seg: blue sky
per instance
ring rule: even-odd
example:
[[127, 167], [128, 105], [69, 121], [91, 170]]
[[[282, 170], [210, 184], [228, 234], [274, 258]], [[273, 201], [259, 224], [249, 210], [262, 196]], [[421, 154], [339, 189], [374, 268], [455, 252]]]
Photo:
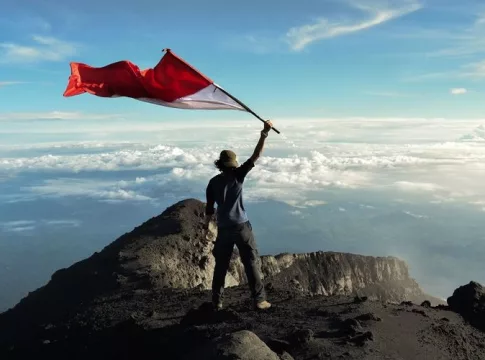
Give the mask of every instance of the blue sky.
[[[284, 117], [425, 117], [480, 118], [484, 109], [482, 82], [485, 77], [485, 6], [478, 1], [419, 0], [351, 0], [347, 1], [309, 0], [295, 2], [267, 1], [248, 1], [229, 4], [220, 0], [208, 2], [190, 1], [165, 3], [151, 0], [129, 1], [26, 1], [3, 0], [0, 18], [0, 116], [3, 120], [42, 117], [54, 111], [60, 119], [76, 112], [92, 118], [103, 115], [126, 113], [147, 119], [184, 118], [206, 119], [228, 117], [227, 112], [195, 112], [162, 108], [128, 99], [102, 99], [87, 95], [67, 99], [62, 97], [69, 73], [69, 61], [79, 61], [98, 67], [120, 60], [129, 60], [144, 68], [155, 66], [162, 55], [161, 50], [168, 47], [266, 117], [277, 119]], [[248, 114], [229, 114], [233, 119], [247, 119]]]

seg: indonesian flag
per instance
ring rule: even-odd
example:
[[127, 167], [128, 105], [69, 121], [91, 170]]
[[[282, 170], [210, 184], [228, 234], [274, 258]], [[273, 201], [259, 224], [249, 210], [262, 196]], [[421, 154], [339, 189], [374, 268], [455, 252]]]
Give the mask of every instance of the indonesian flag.
[[136, 65], [129, 61], [120, 61], [101, 67], [93, 67], [82, 63], [70, 62], [71, 73], [66, 90], [63, 95], [67, 97], [88, 93], [102, 97], [127, 97], [163, 106], [186, 109], [220, 110], [218, 109], [248, 111], [256, 115], [252, 111], [204, 75], [166, 48], [166, 53], [154, 68], [140, 70]]

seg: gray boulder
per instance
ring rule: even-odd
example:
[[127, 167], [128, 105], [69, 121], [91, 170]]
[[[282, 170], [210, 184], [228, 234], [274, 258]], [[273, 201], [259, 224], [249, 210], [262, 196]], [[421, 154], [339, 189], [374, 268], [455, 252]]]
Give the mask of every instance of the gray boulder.
[[238, 360], [280, 360], [280, 357], [269, 348], [258, 336], [251, 332], [246, 330], [242, 330], [234, 333], [224, 335], [218, 338], [213, 340], [203, 348], [197, 350], [197, 355], [192, 359], [207, 360], [221, 360], [225, 359]]

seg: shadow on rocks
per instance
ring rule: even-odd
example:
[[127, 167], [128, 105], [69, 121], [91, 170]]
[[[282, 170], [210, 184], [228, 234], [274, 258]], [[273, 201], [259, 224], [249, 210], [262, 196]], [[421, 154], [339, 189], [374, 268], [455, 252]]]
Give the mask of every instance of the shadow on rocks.
[[196, 309], [191, 309], [181, 320], [180, 324], [184, 326], [199, 325], [207, 324], [228, 323], [241, 322], [242, 320], [241, 316], [235, 311], [230, 309], [225, 309], [217, 311], [214, 310], [212, 304], [209, 302], [204, 303]]
[[332, 327], [336, 329], [332, 331], [322, 331], [314, 335], [319, 338], [334, 338], [338, 339], [342, 344], [349, 343], [359, 346], [363, 346], [369, 341], [374, 341], [374, 334], [370, 331], [364, 331], [364, 330], [359, 320], [355, 319], [349, 319], [343, 320], [339, 319], [335, 319], [334, 324], [333, 322]]

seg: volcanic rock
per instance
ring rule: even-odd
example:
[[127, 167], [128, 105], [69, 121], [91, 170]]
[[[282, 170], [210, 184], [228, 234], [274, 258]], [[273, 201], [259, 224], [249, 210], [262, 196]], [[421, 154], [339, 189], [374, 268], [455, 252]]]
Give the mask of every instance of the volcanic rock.
[[[114, 359], [123, 360], [156, 358], [172, 360], [224, 358], [285, 359], [305, 360], [322, 358], [377, 359], [470, 359], [485, 360], [485, 333], [465, 322], [463, 316], [471, 322], [473, 313], [478, 320], [483, 312], [482, 290], [476, 285], [465, 291], [458, 289], [449, 300], [450, 307], [440, 306], [428, 310], [412, 305], [427, 300], [438, 302], [425, 294], [411, 277], [404, 261], [390, 257], [374, 257], [328, 252], [264, 256], [259, 260], [267, 283], [272, 283], [269, 299], [273, 305], [270, 311], [253, 311], [243, 269], [235, 251], [228, 278], [223, 310], [215, 312], [211, 307], [209, 286], [214, 263], [212, 252], [216, 231], [214, 225], [207, 238], [203, 235], [204, 204], [196, 200], [187, 200], [176, 204], [88, 258], [55, 273], [45, 286], [31, 293], [12, 309], [0, 315], [0, 359], [29, 359], [38, 358], [54, 360]], [[425, 312], [428, 317], [416, 316], [412, 309]], [[402, 301], [411, 301], [410, 306], [399, 306]]]
[[372, 313], [364, 313], [366, 314], [362, 314], [356, 317], [355, 319], [361, 321], [382, 321], [382, 319], [376, 315]]
[[473, 325], [480, 329], [485, 331], [485, 288], [479, 283], [473, 281], [468, 284], [460, 287], [454, 291], [453, 295], [447, 299], [450, 309], [460, 314]]
[[222, 360], [226, 359], [231, 360], [281, 360], [265, 343], [260, 340], [258, 336], [251, 332], [246, 330], [242, 330], [234, 333], [224, 335], [220, 337], [210, 341], [210, 343], [198, 349], [193, 353], [189, 355], [186, 359], [213, 360]]

